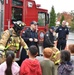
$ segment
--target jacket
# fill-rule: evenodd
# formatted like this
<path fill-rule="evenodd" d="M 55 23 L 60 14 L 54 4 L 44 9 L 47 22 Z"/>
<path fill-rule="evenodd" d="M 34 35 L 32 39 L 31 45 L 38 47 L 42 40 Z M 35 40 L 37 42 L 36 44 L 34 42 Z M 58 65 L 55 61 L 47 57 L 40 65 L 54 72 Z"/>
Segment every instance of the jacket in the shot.
<path fill-rule="evenodd" d="M 34 40 L 34 38 L 38 39 L 38 35 L 36 31 L 33 31 L 29 28 L 28 27 L 22 35 L 22 37 L 29 47 L 32 45 L 34 45 L 38 47 L 38 42 L 33 42 L 35 41 L 30 42 L 29 39 L 29 38 L 33 38 Z"/>
<path fill-rule="evenodd" d="M 11 29 L 4 31 L 1 37 L 0 42 L 0 50 L 8 49 L 6 50 L 10 49 L 8 50 L 19 50 L 19 47 L 22 46 L 25 48 L 29 48 L 28 47 L 27 45 L 21 37 L 22 36 L 17 36 L 16 33 L 13 28 L 9 28 Z"/>
<path fill-rule="evenodd" d="M 66 40 L 66 35 L 70 34 L 69 33 L 69 30 L 67 26 L 64 27 L 60 26 L 56 29 L 56 31 L 54 32 L 58 33 L 58 40 L 62 39 Z"/>
<path fill-rule="evenodd" d="M 50 60 L 44 60 L 40 62 L 41 67 L 42 71 L 42 75 L 55 75 L 55 66 L 53 62 L 49 59 Z"/>
<path fill-rule="evenodd" d="M 42 74 L 39 61 L 37 59 L 31 60 L 33 59 L 25 59 L 22 64 L 20 70 L 20 75 L 42 75 Z"/>
<path fill-rule="evenodd" d="M 58 68 L 58 75 L 71 75 L 71 72 L 73 69 L 72 65 L 65 63 L 67 64 L 60 64 Z"/>
<path fill-rule="evenodd" d="M 44 36 L 43 46 L 44 48 L 49 47 L 53 47 L 54 45 L 54 38 L 53 33 L 50 32 L 50 29 L 49 32 L 48 30 Z"/>
<path fill-rule="evenodd" d="M 20 68 L 18 64 L 15 62 L 12 63 L 12 69 L 11 67 L 12 73 L 12 75 L 19 75 Z M 5 75 L 5 71 L 7 67 L 6 62 L 5 62 L 1 64 L 0 67 L 0 75 Z"/>

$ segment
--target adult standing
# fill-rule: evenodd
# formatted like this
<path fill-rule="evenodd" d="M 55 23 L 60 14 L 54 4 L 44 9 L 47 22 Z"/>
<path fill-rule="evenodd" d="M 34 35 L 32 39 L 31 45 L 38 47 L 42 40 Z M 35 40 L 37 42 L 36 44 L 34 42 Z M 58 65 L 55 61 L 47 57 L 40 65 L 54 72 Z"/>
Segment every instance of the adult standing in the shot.
<path fill-rule="evenodd" d="M 66 43 L 68 38 L 69 30 L 67 26 L 66 25 L 66 21 L 62 21 L 62 25 L 60 26 L 56 29 L 56 33 L 58 33 L 57 46 L 58 49 L 60 50 L 64 50 L 66 46 Z"/>
<path fill-rule="evenodd" d="M 1 62 L 0 60 L 1 64 L 3 61 L 3 57 L 5 54 L 5 52 L 10 50 L 15 52 L 17 54 L 21 47 L 22 46 L 25 50 L 26 52 L 28 48 L 28 47 L 24 40 L 21 38 L 20 34 L 21 30 L 25 27 L 25 24 L 21 21 L 17 21 L 13 23 L 15 25 L 13 27 L 9 29 L 4 31 L 1 37 L 0 42 L 0 53 L 1 57 L 0 57 L 2 60 Z M 24 53 L 23 56 L 25 55 Z"/>
<path fill-rule="evenodd" d="M 30 23 L 30 27 L 25 30 L 25 32 L 23 32 L 22 37 L 27 44 L 29 48 L 31 45 L 35 45 L 38 49 L 38 35 L 36 31 L 37 26 L 37 22 L 35 21 L 33 21 Z"/>

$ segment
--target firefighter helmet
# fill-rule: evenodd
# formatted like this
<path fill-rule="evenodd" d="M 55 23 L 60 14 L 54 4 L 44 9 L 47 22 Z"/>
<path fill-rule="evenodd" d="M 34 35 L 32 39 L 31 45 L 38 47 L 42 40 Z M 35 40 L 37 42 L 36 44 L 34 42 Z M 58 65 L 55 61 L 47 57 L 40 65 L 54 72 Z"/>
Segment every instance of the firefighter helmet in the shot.
<path fill-rule="evenodd" d="M 21 21 L 16 21 L 18 22 L 13 22 L 15 28 L 19 29 L 17 30 L 22 30 L 24 28 L 25 24 L 25 23 Z"/>

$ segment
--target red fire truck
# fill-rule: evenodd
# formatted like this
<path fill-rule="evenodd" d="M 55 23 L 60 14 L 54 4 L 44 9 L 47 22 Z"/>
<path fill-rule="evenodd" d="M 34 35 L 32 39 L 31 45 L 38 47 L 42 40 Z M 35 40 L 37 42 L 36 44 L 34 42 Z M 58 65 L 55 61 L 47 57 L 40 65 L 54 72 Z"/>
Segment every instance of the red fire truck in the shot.
<path fill-rule="evenodd" d="M 47 27 L 48 28 L 46 24 L 50 23 L 49 22 L 49 19 L 48 10 L 40 8 L 40 5 L 35 3 L 35 1 L 33 0 L 4 0 L 4 30 L 8 29 L 8 28 L 12 27 L 12 22 L 15 21 L 20 20 L 26 23 L 26 27 L 29 27 L 31 21 L 35 20 L 36 21 L 39 23 L 38 30 L 39 38 L 41 42 L 43 39 L 43 37 L 44 35 L 46 29 L 47 31 Z"/>
<path fill-rule="evenodd" d="M 47 24 L 49 23 L 49 19 L 48 10 L 40 8 L 40 4 L 36 4 L 34 0 L 4 0 L 4 2 L 1 7 L 2 7 L 4 11 L 3 10 L 3 15 L 0 16 L 3 16 L 3 21 L 0 21 L 4 23 L 0 24 L 1 26 L 0 25 L 1 30 L 0 28 L 1 31 L 4 30 L 8 29 L 13 26 L 12 22 L 13 24 L 13 21 L 18 21 L 19 20 L 24 22 L 25 24 L 26 22 L 26 27 L 29 27 L 30 26 L 30 22 L 34 20 L 38 22 L 39 24 L 38 28 L 39 40 L 41 43 L 43 40 L 44 35 L 45 31 L 49 28 L 47 27 L 48 25 Z"/>

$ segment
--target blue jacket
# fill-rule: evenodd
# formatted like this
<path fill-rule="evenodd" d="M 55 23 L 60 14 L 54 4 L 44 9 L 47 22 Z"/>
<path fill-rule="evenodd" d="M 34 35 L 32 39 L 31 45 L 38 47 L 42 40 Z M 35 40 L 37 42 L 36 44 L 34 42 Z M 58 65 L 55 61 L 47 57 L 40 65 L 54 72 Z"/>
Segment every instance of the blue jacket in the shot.
<path fill-rule="evenodd" d="M 58 33 L 58 39 L 66 39 L 66 35 L 68 35 L 69 34 L 69 30 L 67 26 L 64 27 L 60 26 L 56 29 L 56 33 Z"/>
<path fill-rule="evenodd" d="M 33 31 L 29 28 L 28 27 L 22 35 L 22 37 L 27 44 L 29 48 L 31 45 L 36 45 L 38 48 L 38 42 L 33 42 L 35 41 L 31 42 L 29 40 L 29 38 L 34 38 L 32 39 L 37 38 L 38 40 L 38 35 L 36 31 Z"/>

